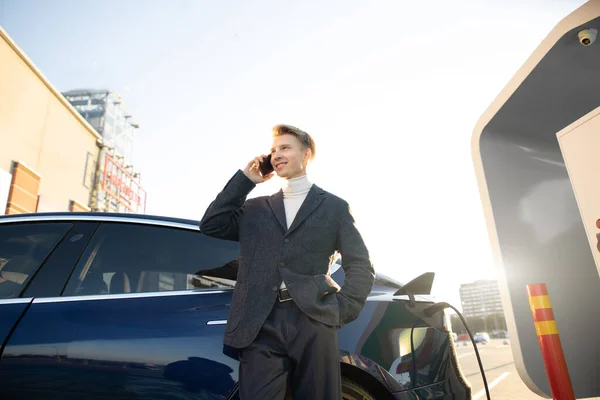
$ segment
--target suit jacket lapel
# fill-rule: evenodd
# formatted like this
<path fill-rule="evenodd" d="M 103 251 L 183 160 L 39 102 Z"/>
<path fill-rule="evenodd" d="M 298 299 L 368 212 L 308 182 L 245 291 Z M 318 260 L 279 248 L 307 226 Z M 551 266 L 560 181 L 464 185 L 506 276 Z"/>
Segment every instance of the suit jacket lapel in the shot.
<path fill-rule="evenodd" d="M 268 202 L 274 213 L 277 219 L 285 231 L 288 231 L 283 198 L 283 194 L 282 189 L 276 193 L 272 195 L 268 198 Z"/>
<path fill-rule="evenodd" d="M 289 234 L 299 226 L 317 207 L 321 204 L 325 197 L 325 193 L 322 189 L 317 186 L 313 184 L 300 208 L 287 233 Z"/>

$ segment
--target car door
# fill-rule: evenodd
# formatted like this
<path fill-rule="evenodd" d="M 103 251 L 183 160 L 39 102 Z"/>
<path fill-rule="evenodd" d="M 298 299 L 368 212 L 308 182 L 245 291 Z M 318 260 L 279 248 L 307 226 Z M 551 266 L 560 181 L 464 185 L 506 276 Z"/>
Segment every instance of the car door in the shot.
<path fill-rule="evenodd" d="M 61 399 L 105 399 L 224 399 L 237 381 L 237 361 L 224 355 L 222 341 L 236 274 L 236 261 L 239 255 L 238 243 L 206 237 L 192 226 L 175 227 L 128 223 L 104 222 L 97 229 L 72 273 L 61 296 L 36 298 L 10 338 L 4 353 L 4 382 L 10 383 L 1 390 L 15 398 L 35 398 L 60 394 Z"/>
<path fill-rule="evenodd" d="M 10 334 L 33 300 L 30 296 L 23 296 L 23 292 L 32 281 L 32 277 L 37 273 L 40 267 L 53 252 L 58 244 L 72 228 L 72 224 L 68 222 L 58 223 L 25 223 L 14 222 L 10 223 L 0 223 L 0 351 L 4 346 Z"/>

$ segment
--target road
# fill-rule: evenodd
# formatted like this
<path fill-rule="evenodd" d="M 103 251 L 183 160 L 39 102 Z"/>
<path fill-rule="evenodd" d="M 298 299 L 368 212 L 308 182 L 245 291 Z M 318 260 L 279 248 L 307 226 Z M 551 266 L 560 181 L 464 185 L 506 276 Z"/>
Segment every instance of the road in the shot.
<path fill-rule="evenodd" d="M 509 340 L 507 340 L 508 344 L 503 344 L 503 340 L 499 339 L 493 339 L 490 343 L 478 346 L 479 351 L 486 374 L 489 389 L 492 400 L 533 400 L 546 399 L 533 393 L 521 380 L 516 369 Z M 472 386 L 473 400 L 485 400 L 486 396 L 484 387 L 474 350 L 470 342 L 465 346 L 463 341 L 457 344 L 457 354 L 460 366 L 464 375 Z"/>

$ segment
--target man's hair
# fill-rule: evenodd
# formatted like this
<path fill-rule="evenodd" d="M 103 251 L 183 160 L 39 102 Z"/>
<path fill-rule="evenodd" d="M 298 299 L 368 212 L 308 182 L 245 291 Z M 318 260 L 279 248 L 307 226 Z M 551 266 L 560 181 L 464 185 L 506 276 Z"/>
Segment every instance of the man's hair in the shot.
<path fill-rule="evenodd" d="M 314 141 L 312 137 L 306 132 L 296 127 L 290 125 L 282 124 L 275 125 L 272 130 L 274 137 L 288 134 L 295 136 L 302 144 L 305 149 L 310 147 L 311 153 L 311 161 L 314 157 L 316 152 L 316 146 Z"/>

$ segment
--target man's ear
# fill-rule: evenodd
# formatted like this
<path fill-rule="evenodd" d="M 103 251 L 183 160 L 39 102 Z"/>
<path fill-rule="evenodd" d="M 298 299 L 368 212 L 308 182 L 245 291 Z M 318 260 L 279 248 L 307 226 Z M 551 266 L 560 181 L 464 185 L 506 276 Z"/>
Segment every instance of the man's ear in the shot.
<path fill-rule="evenodd" d="M 307 165 L 308 164 L 311 158 L 312 152 L 310 148 L 307 148 L 304 153 L 304 161 Z"/>

